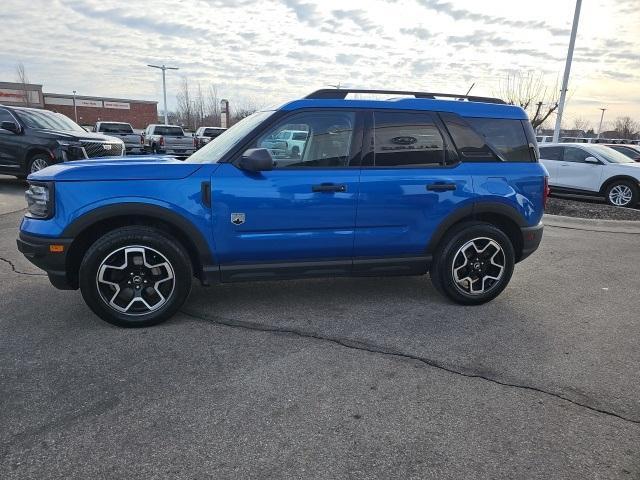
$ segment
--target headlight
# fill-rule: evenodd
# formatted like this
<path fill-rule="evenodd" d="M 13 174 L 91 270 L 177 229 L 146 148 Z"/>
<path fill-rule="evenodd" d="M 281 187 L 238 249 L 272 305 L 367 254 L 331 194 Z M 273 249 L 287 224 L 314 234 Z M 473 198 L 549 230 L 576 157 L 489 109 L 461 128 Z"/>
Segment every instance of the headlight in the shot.
<path fill-rule="evenodd" d="M 82 144 L 83 143 L 78 142 L 62 140 L 57 140 L 57 142 L 60 147 L 62 160 L 65 161 L 85 159 L 87 158 L 87 156 Z"/>
<path fill-rule="evenodd" d="M 53 195 L 53 183 L 30 183 L 28 188 L 25 192 L 25 198 L 27 202 L 27 216 L 39 219 L 45 219 L 53 217 L 53 208 L 54 204 Z"/>

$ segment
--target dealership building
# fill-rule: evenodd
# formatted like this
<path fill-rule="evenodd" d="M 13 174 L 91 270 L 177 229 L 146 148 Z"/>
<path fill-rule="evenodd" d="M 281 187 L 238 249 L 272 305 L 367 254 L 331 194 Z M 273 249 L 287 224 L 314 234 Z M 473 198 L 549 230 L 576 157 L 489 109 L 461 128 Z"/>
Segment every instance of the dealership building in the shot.
<path fill-rule="evenodd" d="M 86 126 L 92 125 L 99 121 L 116 121 L 130 123 L 134 128 L 141 129 L 150 124 L 158 123 L 157 102 L 127 99 L 48 93 L 42 91 L 42 85 L 5 82 L 0 82 L 0 104 L 11 106 L 26 106 L 45 109 L 63 114 L 76 121 L 81 125 Z"/>

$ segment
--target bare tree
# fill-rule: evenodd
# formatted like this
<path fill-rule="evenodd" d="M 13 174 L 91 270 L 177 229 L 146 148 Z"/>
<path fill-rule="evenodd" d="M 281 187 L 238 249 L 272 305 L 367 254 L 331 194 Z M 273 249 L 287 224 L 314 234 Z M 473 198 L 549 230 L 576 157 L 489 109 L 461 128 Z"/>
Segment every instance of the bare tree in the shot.
<path fill-rule="evenodd" d="M 632 119 L 628 116 L 616 118 L 614 125 L 614 129 L 620 137 L 618 138 L 631 139 L 636 139 L 640 134 L 640 123 Z"/>
<path fill-rule="evenodd" d="M 27 75 L 25 67 L 23 63 L 19 62 L 16 66 L 16 82 L 20 85 L 20 89 L 22 93 L 24 103 L 27 108 L 32 106 L 30 99 L 28 86 L 30 83 L 29 79 Z"/>
<path fill-rule="evenodd" d="M 532 127 L 536 128 L 543 124 L 554 113 L 558 107 L 559 95 L 559 91 L 557 83 L 553 86 L 546 85 L 542 73 L 528 72 L 524 74 L 519 72 L 515 72 L 508 75 L 500 84 L 498 88 L 497 95 L 508 103 L 519 106 L 526 110 L 531 120 Z"/>
<path fill-rule="evenodd" d="M 258 104 L 255 100 L 246 98 L 243 100 L 237 102 L 233 108 L 232 112 L 230 116 L 230 124 L 232 125 L 254 113 L 259 109 Z"/>
<path fill-rule="evenodd" d="M 587 132 L 592 129 L 591 122 L 586 119 L 583 117 L 575 117 L 573 120 L 573 129 L 575 130 L 579 130 L 585 132 Z"/>
<path fill-rule="evenodd" d="M 220 126 L 220 100 L 218 96 L 217 89 L 216 85 L 211 84 L 208 89 L 205 104 L 205 116 L 203 120 L 204 124 L 212 126 Z"/>
<path fill-rule="evenodd" d="M 182 82 L 181 89 L 177 96 L 177 114 L 178 122 L 183 126 L 189 128 L 194 128 L 194 123 L 193 106 L 191 98 L 190 86 L 187 78 L 183 78 Z"/>

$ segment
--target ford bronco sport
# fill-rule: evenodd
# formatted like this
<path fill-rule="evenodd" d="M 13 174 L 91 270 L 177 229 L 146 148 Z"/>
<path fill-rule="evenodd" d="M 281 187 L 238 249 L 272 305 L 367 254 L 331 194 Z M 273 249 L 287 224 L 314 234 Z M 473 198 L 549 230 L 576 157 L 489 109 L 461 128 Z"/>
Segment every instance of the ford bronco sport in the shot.
<path fill-rule="evenodd" d="M 533 131 L 524 110 L 496 99 L 435 93 L 323 89 L 273 110 L 259 111 L 235 125 L 183 162 L 164 157 L 127 157 L 126 161 L 87 160 L 53 166 L 29 175 L 28 211 L 21 224 L 18 246 L 27 258 L 46 271 L 53 286 L 63 289 L 79 289 L 89 307 L 104 320 L 120 326 L 133 327 L 156 324 L 172 316 L 188 297 L 193 275 L 204 285 L 222 282 L 345 275 L 360 276 L 416 275 L 429 274 L 436 289 L 458 304 L 479 304 L 495 298 L 508 284 L 516 263 L 528 257 L 540 244 L 543 229 L 541 220 L 548 190 L 546 170 L 538 161 L 538 151 Z M 306 132 L 306 139 L 297 153 L 274 158 L 265 145 L 282 131 Z M 387 100 L 349 99 L 351 93 L 405 95 Z"/>

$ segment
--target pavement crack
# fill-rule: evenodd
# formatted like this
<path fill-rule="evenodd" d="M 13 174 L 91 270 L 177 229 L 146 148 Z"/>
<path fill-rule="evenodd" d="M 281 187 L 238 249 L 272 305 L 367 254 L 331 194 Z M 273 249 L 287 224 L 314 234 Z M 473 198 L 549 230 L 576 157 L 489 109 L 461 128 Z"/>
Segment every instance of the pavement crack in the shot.
<path fill-rule="evenodd" d="M 2 257 L 0 257 L 0 261 L 4 262 L 9 265 L 12 271 L 13 272 L 20 275 L 35 276 L 46 276 L 46 274 L 45 273 L 25 272 L 18 270 L 14 264 L 14 263 L 9 260 Z"/>
<path fill-rule="evenodd" d="M 630 418 L 614 412 L 596 407 L 577 401 L 558 393 L 533 386 L 503 381 L 481 374 L 459 370 L 432 359 L 398 351 L 381 346 L 351 339 L 321 335 L 317 333 L 289 328 L 284 328 L 250 322 L 229 319 L 221 317 L 214 317 L 198 315 L 184 310 L 179 311 L 184 314 L 195 319 L 214 323 L 218 325 L 249 330 L 291 335 L 328 342 L 342 346 L 346 348 L 416 361 L 426 365 L 449 373 L 467 378 L 481 379 L 502 386 L 534 392 L 553 397 L 591 411 L 613 417 L 634 424 L 640 425 L 640 419 Z"/>

